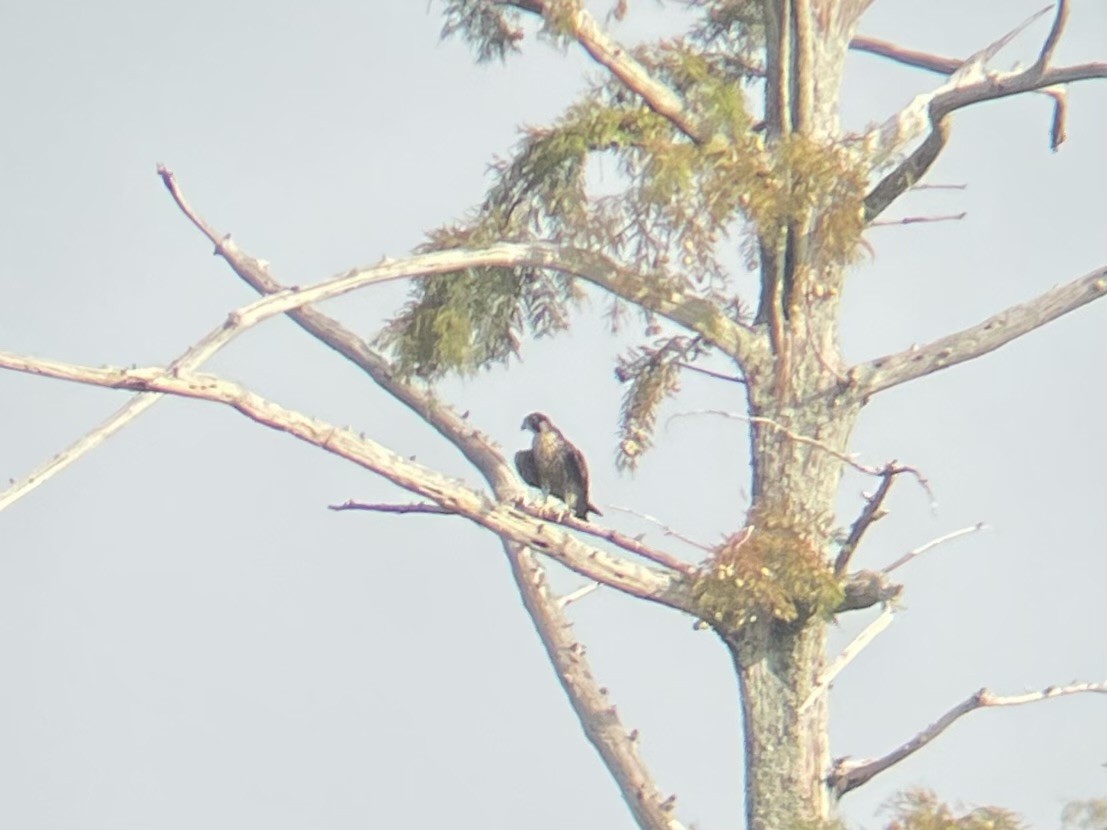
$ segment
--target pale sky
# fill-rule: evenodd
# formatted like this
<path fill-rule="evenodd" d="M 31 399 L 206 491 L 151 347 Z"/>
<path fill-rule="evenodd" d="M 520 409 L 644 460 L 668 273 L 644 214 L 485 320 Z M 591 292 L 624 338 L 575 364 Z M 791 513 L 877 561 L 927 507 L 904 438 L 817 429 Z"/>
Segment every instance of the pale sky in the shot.
<path fill-rule="evenodd" d="M 410 501 L 390 484 L 211 404 L 169 400 L 0 516 L 0 830 L 453 827 L 607 830 L 633 826 L 616 788 L 580 731 L 514 590 L 498 543 L 461 519 L 329 512 L 343 500 Z M 410 251 L 428 228 L 459 218 L 482 197 L 488 162 L 514 144 L 517 125 L 550 120 L 596 70 L 582 54 L 531 41 L 508 66 L 475 67 L 464 44 L 438 42 L 439 7 L 416 0 L 259 4 L 237 0 L 160 3 L 0 3 L 0 285 L 0 349 L 96 365 L 164 364 L 253 297 L 174 207 L 154 172 L 159 161 L 173 169 L 197 210 L 289 285 Z M 1002 695 L 1105 676 L 1105 303 L 1096 303 L 980 360 L 879 395 L 863 415 L 851 448 L 872 465 L 895 457 L 926 472 L 940 507 L 904 481 L 854 562 L 878 568 L 931 538 L 982 520 L 991 529 L 939 548 L 900 570 L 905 606 L 892 626 L 839 677 L 832 694 L 832 755 L 877 756 L 892 750 L 982 685 Z M 968 212 L 963 222 L 873 229 L 874 251 L 847 283 L 842 338 L 847 359 L 860 360 L 945 334 L 1104 264 L 1107 89 L 1101 81 L 1071 87 L 1067 144 L 1048 151 L 1049 99 L 1030 94 L 957 113 L 949 147 L 928 180 L 968 189 L 914 193 L 888 216 Z M 707 415 L 671 420 L 635 476 L 618 474 L 613 463 L 619 397 L 612 361 L 633 339 L 608 335 L 595 295 L 568 336 L 525 345 L 522 362 L 438 389 L 510 452 L 525 445 L 521 416 L 544 409 L 587 454 L 604 521 L 697 561 L 701 556 L 613 506 L 630 506 L 708 544 L 743 525 L 749 459 L 741 423 Z M 741 825 L 741 739 L 736 685 L 725 649 L 686 617 L 601 589 L 570 609 L 578 634 L 663 791 L 676 793 L 678 817 L 705 830 Z M 1008 806 L 1038 828 L 1055 828 L 1064 802 L 1105 792 L 1107 717 L 1103 697 L 1081 696 L 968 715 L 927 748 L 842 800 L 851 827 L 879 828 L 878 806 L 903 787 L 931 787 L 946 801 Z M 273 320 L 239 340 L 207 367 L 287 406 L 357 429 L 405 455 L 478 483 L 457 453 L 349 366 L 284 320 Z M 125 394 L 0 372 L 0 478 L 21 478 L 124 403 Z M 860 31 L 952 57 L 973 53 L 1040 8 L 1041 0 L 880 0 Z M 842 123 L 855 130 L 893 111 L 939 79 L 867 55 L 849 59 Z M 1103 59 L 1107 12 L 1102 2 L 1075 0 L 1057 63 Z M 389 285 L 325 306 L 356 331 L 371 335 L 404 295 Z M 742 412 L 739 387 L 692 375 L 662 417 L 706 408 Z M 679 27 L 678 7 L 639 0 L 613 32 L 627 41 Z M 997 67 L 1033 61 L 1048 18 L 999 55 Z M 850 474 L 842 485 L 841 522 L 851 521 L 872 482 Z M 835 650 L 873 618 L 876 610 L 842 617 Z M 584 580 L 556 574 L 566 589 Z"/>

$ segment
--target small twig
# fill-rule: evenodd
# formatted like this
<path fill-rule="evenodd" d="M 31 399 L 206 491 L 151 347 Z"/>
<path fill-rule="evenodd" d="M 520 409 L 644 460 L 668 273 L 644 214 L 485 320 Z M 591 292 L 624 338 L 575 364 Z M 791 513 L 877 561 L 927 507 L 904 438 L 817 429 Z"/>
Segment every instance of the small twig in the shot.
<path fill-rule="evenodd" d="M 866 500 L 866 504 L 861 513 L 852 525 L 846 540 L 842 546 L 835 561 L 834 571 L 836 575 L 842 575 L 846 570 L 850 560 L 864 534 L 870 525 L 884 517 L 887 513 L 882 506 L 890 490 L 896 475 L 895 461 L 886 465 L 882 474 L 882 480 L 876 492 Z"/>
<path fill-rule="evenodd" d="M 948 221 L 959 221 L 963 219 L 967 216 L 967 212 L 963 212 L 957 214 L 953 214 L 932 216 L 914 216 L 906 217 L 896 220 L 879 220 L 870 222 L 868 227 L 882 227 Z"/>
<path fill-rule="evenodd" d="M 820 672 L 811 691 L 798 711 L 804 712 L 832 682 L 837 675 L 867 646 L 881 633 L 889 627 L 895 617 L 895 610 L 891 604 L 885 603 L 880 615 L 849 643 L 831 663 Z"/>
<path fill-rule="evenodd" d="M 1051 120 L 1050 139 L 1050 146 L 1052 151 L 1056 152 L 1059 147 L 1066 139 L 1065 126 L 1067 115 L 1067 95 L 1064 86 L 1043 88 L 1040 92 L 1051 97 L 1054 105 L 1053 116 Z"/>
<path fill-rule="evenodd" d="M 746 416 L 723 410 L 710 409 L 689 411 L 673 414 L 666 423 L 666 427 L 676 418 L 698 415 L 716 415 L 753 424 L 763 424 L 780 432 L 793 441 L 818 448 L 837 458 L 862 473 L 879 477 L 885 475 L 887 467 L 881 468 L 864 464 L 856 460 L 856 455 L 843 452 L 834 448 L 819 440 L 796 433 L 768 418 L 761 416 Z M 895 474 L 906 473 L 913 476 L 929 497 L 932 511 L 936 511 L 937 504 L 928 481 L 916 467 L 905 465 L 898 465 L 893 468 Z"/>
<path fill-rule="evenodd" d="M 741 377 L 729 375 L 700 367 L 693 364 L 678 361 L 675 365 L 685 369 L 718 379 L 734 383 L 745 385 L 746 381 Z"/>
<path fill-rule="evenodd" d="M 329 505 L 328 509 L 336 512 L 353 510 L 403 514 L 412 513 L 446 515 L 460 515 L 455 511 L 435 504 L 425 503 L 392 504 L 386 503 L 363 503 L 350 500 L 338 505 Z"/>
<path fill-rule="evenodd" d="M 544 519 L 607 541 L 626 551 L 689 576 L 696 572 L 695 566 L 664 552 L 650 547 L 635 539 L 608 528 L 604 528 L 583 520 L 578 519 L 567 510 L 541 506 L 526 502 L 518 502 L 516 506 L 520 511 L 536 518 Z M 604 508 L 621 509 L 606 504 Z"/>
<path fill-rule="evenodd" d="M 953 539 L 985 529 L 985 523 L 981 522 L 975 525 L 963 528 L 944 535 L 908 552 L 894 562 L 882 569 L 883 573 L 888 574 L 925 552 L 937 546 Z"/>
<path fill-rule="evenodd" d="M 967 189 L 968 184 L 938 184 L 916 183 L 909 189 L 916 190 L 959 190 L 963 191 Z"/>
<path fill-rule="evenodd" d="M 890 42 L 870 37 L 857 35 L 852 38 L 849 45 L 851 49 L 881 56 L 905 65 L 944 74 L 951 74 L 963 63 L 957 59 L 906 48 Z"/>
<path fill-rule="evenodd" d="M 563 609 L 574 602 L 595 591 L 601 584 L 597 582 L 593 582 L 557 599 L 557 604 L 559 608 Z"/>
<path fill-rule="evenodd" d="M 1020 705 L 1061 696 L 1088 692 L 1107 693 L 1107 683 L 1081 683 L 1067 686 L 1051 686 L 1038 692 L 1007 696 L 997 696 L 983 688 L 949 710 L 937 720 L 908 741 L 880 759 L 860 762 L 851 762 L 846 759 L 839 759 L 828 777 L 828 782 L 838 797 L 864 784 L 876 775 L 906 758 L 926 745 L 943 732 L 960 717 L 979 708 Z"/>
<path fill-rule="evenodd" d="M 619 505 L 607 505 L 608 508 L 635 516 L 656 526 L 662 531 L 663 535 L 677 539 L 689 545 L 709 553 L 715 553 L 715 548 L 690 538 L 673 529 L 654 516 L 640 512 L 632 508 Z"/>

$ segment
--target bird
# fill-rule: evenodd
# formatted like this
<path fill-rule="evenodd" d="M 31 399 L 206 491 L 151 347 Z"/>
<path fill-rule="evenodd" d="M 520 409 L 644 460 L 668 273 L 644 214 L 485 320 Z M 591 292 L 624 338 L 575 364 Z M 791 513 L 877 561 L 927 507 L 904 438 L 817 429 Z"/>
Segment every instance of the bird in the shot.
<path fill-rule="evenodd" d="M 589 512 L 603 516 L 602 512 L 590 503 L 588 495 L 588 471 L 584 457 L 580 450 L 565 438 L 544 413 L 532 412 L 524 419 L 521 429 L 534 432 L 531 450 L 519 450 L 515 455 L 515 465 L 522 479 L 528 484 L 542 490 L 545 495 L 553 495 L 565 503 L 577 518 L 587 521 Z"/>

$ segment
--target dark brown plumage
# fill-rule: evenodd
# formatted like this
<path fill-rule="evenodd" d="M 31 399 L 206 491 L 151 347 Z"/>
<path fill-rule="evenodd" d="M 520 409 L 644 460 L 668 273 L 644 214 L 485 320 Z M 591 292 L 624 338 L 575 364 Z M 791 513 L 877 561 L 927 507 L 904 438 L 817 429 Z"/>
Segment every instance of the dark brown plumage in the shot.
<path fill-rule="evenodd" d="M 562 500 L 577 518 L 587 520 L 589 511 L 602 516 L 601 512 L 588 501 L 588 472 L 585 460 L 579 449 L 569 442 L 543 413 L 533 412 L 524 419 L 521 429 L 530 429 L 534 434 L 531 449 L 518 451 L 515 456 L 515 465 L 521 477 L 526 483 Z"/>

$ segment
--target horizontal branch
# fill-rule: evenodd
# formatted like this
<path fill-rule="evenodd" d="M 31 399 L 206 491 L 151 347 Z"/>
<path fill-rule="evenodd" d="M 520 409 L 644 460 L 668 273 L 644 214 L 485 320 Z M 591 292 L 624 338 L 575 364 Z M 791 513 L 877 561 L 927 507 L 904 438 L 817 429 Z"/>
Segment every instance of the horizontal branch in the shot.
<path fill-rule="evenodd" d="M 640 541 L 613 530 L 575 517 L 566 509 L 537 504 L 523 502 L 517 505 L 519 509 L 531 516 L 547 521 L 552 521 L 592 536 L 608 541 L 626 551 L 690 577 L 698 571 L 695 566 L 669 554 L 646 545 Z"/>
<path fill-rule="evenodd" d="M 1026 334 L 1107 294 L 1107 265 L 1071 282 L 1052 288 L 1033 300 L 1012 306 L 974 326 L 946 336 L 920 347 L 915 347 L 853 367 L 848 373 L 859 395 L 866 397 L 895 386 L 978 357 L 994 350 Z"/>
<path fill-rule="evenodd" d="M 109 388 L 162 393 L 215 402 L 230 406 L 258 423 L 289 434 L 376 473 L 398 485 L 491 530 L 504 539 L 527 546 L 545 554 L 585 576 L 627 593 L 683 610 L 688 607 L 682 584 L 669 572 L 648 568 L 582 543 L 549 523 L 538 521 L 515 508 L 490 502 L 484 495 L 390 451 L 370 439 L 275 404 L 239 386 L 213 376 L 187 374 L 167 375 L 165 368 L 120 369 L 88 367 L 0 352 L 0 368 Z"/>
<path fill-rule="evenodd" d="M 455 516 L 459 515 L 454 511 L 432 503 L 409 503 L 405 504 L 387 503 L 366 503 L 349 500 L 341 504 L 331 505 L 327 509 L 337 512 L 355 511 L 378 512 L 396 514 L 425 514 Z"/>
<path fill-rule="evenodd" d="M 1080 683 L 1067 686 L 1051 686 L 1040 691 L 1008 696 L 998 696 L 983 688 L 952 708 L 925 729 L 887 755 L 877 760 L 858 762 L 842 759 L 837 760 L 828 778 L 829 784 L 838 797 L 866 783 L 873 777 L 913 754 L 936 738 L 963 715 L 980 708 L 1020 705 L 1072 694 L 1087 693 L 1107 693 L 1107 683 Z"/>

